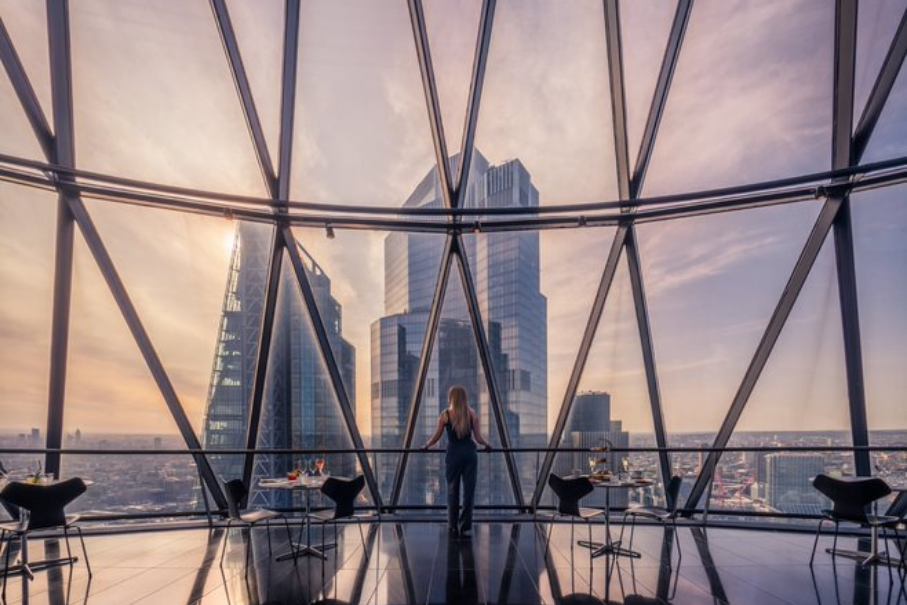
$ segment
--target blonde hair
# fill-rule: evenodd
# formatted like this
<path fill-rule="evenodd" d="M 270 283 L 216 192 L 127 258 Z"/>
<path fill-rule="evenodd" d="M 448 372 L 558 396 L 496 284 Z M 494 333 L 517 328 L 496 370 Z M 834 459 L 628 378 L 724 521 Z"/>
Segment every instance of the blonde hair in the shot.
<path fill-rule="evenodd" d="M 448 392 L 448 417 L 455 432 L 460 439 L 464 438 L 469 434 L 471 427 L 471 421 L 470 410 L 467 399 L 467 394 L 465 388 L 456 384 L 450 388 Z"/>

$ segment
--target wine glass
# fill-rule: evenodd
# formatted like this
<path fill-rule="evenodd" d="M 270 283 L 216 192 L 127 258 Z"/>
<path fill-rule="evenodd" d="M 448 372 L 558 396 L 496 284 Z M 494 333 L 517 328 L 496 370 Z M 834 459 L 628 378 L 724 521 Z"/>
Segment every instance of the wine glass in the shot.
<path fill-rule="evenodd" d="M 322 476 L 324 473 L 325 460 L 323 455 L 315 458 L 315 474 L 318 476 Z"/>
<path fill-rule="evenodd" d="M 314 457 L 309 456 L 306 460 L 307 467 L 306 470 L 306 476 L 315 476 L 315 461 Z"/>
<path fill-rule="evenodd" d="M 590 455 L 588 458 L 588 463 L 590 470 L 590 475 L 593 475 L 594 473 L 597 462 L 597 457 L 594 455 Z"/>

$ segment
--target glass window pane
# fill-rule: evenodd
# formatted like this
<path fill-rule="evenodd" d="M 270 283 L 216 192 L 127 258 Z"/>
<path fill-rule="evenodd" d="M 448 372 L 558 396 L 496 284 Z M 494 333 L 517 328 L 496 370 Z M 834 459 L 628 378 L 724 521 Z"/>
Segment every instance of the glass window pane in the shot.
<path fill-rule="evenodd" d="M 151 5 L 138 0 L 86 0 L 71 4 L 74 105 L 78 165 L 83 168 L 162 183 L 254 195 L 265 194 L 262 178 L 211 9 L 207 3 L 172 0 Z"/>
<path fill-rule="evenodd" d="M 627 125 L 631 168 L 635 166 L 643 133 L 650 109 L 655 88 L 676 11 L 676 1 L 654 0 L 636 0 L 631 2 L 620 2 L 621 36 L 627 109 Z"/>
<path fill-rule="evenodd" d="M 354 2 L 307 2 L 302 7 L 291 194 L 294 199 L 312 202 L 400 206 L 435 160 L 420 73 L 406 2 L 358 0 Z"/>
<path fill-rule="evenodd" d="M 883 109 L 862 159 L 862 163 L 874 162 L 904 156 L 907 152 L 907 70 L 902 68 L 896 80 L 893 88 Z"/>
<path fill-rule="evenodd" d="M 509 0 L 497 3 L 476 135 L 476 155 L 486 157 L 491 164 L 502 165 L 516 157 L 532 177 L 542 205 L 603 201 L 617 197 L 608 69 L 602 2 L 588 0 L 557 4 L 537 1 Z"/>
<path fill-rule="evenodd" d="M 907 321 L 903 308 L 907 299 L 907 243 L 907 207 L 904 203 L 907 188 L 900 186 L 860 193 L 852 197 L 852 206 L 862 345 L 870 445 L 900 445 L 904 443 L 907 418 L 903 405 L 903 393 L 907 392 L 907 374 L 903 371 L 907 360 Z M 907 454 L 878 452 L 873 454 L 874 470 L 894 483 L 903 483 L 907 477 Z"/>
<path fill-rule="evenodd" d="M 834 246 L 830 235 L 821 251 L 745 408 L 729 443 L 731 447 L 777 447 L 848 446 L 852 444 Z M 829 503 L 811 485 L 816 474 L 853 475 L 853 455 L 849 452 L 780 452 L 728 453 L 721 458 L 712 492 L 712 511 L 738 510 L 795 514 L 819 514 Z"/>
<path fill-rule="evenodd" d="M 865 2 L 859 3 L 855 81 L 854 126 L 858 122 L 891 44 L 895 32 L 907 7 L 905 0 L 890 0 L 883 2 Z"/>
<path fill-rule="evenodd" d="M 47 160 L 11 83 L 4 71 L 0 76 L 0 130 L 4 133 L 0 140 L 0 153 L 7 154 L 23 158 L 41 161 Z"/>
<path fill-rule="evenodd" d="M 638 230 L 642 271 L 647 283 L 647 294 L 669 445 L 689 447 L 711 444 L 786 283 L 820 207 L 818 201 L 745 211 L 640 226 Z M 694 473 L 700 464 L 698 455 L 677 455 L 674 462 L 684 472 Z"/>
<path fill-rule="evenodd" d="M 3 420 L 0 430 L 0 448 L 45 448 L 52 309 L 56 207 L 56 194 L 0 182 L 0 301 L 0 416 Z M 0 454 L 3 466 L 20 479 L 36 464 L 37 456 Z"/>
<path fill-rule="evenodd" d="M 681 192 L 772 179 L 828 169 L 830 165 L 834 22 L 834 5 L 808 2 L 761 3 L 744 1 L 704 0 L 693 8 L 653 155 L 645 193 L 651 195 Z"/>
<path fill-rule="evenodd" d="M 0 15 L 13 43 L 34 91 L 49 123 L 53 124 L 47 19 L 45 2 L 23 2 L 15 0 L 0 0 Z"/>
<path fill-rule="evenodd" d="M 478 0 L 425 0 L 423 5 L 433 67 L 448 153 L 452 156 L 460 150 L 471 84 L 473 62 L 479 30 L 482 2 Z"/>

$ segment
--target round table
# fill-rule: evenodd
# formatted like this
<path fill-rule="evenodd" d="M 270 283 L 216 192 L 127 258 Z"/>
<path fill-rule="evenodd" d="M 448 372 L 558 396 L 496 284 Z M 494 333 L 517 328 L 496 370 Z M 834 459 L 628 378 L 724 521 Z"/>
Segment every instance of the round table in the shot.
<path fill-rule="evenodd" d="M 305 511 L 304 522 L 306 529 L 306 543 L 297 542 L 290 545 L 293 551 L 276 556 L 276 560 L 281 561 L 294 558 L 294 550 L 297 556 L 316 556 L 322 559 L 326 559 L 325 551 L 336 547 L 336 543 L 324 543 L 321 549 L 311 546 L 311 524 L 309 520 L 311 509 L 311 493 L 320 489 L 328 478 L 327 476 L 304 476 L 297 480 L 279 479 L 263 479 L 259 481 L 259 487 L 263 489 L 294 490 L 302 490 L 305 494 Z M 300 539 L 302 530 L 300 526 Z"/>
<path fill-rule="evenodd" d="M 593 558 L 605 555 L 625 556 L 635 558 L 641 558 L 641 553 L 621 547 L 621 541 L 612 540 L 610 532 L 610 494 L 612 489 L 633 489 L 651 486 L 655 483 L 649 479 L 621 481 L 613 479 L 606 481 L 596 480 L 589 478 L 594 488 L 605 490 L 606 498 L 604 513 L 606 529 L 606 541 L 602 543 L 583 541 L 578 541 L 579 545 L 594 549 L 591 554 Z"/>

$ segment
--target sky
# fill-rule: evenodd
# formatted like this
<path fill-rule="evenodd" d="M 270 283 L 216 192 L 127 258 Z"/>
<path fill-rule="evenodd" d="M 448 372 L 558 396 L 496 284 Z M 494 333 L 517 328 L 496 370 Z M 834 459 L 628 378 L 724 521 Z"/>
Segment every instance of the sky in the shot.
<path fill-rule="evenodd" d="M 207 0 L 81 0 L 71 3 L 76 163 L 86 169 L 176 185 L 263 196 L 265 189 Z M 834 4 L 798 1 L 700 0 L 696 1 L 642 194 L 655 195 L 784 177 L 830 168 Z M 400 206 L 436 161 L 407 6 L 404 0 L 303 1 L 290 192 L 295 201 Z M 668 432 L 714 432 L 720 424 L 820 207 L 820 201 L 639 226 L 638 239 Z M 493 164 L 519 157 L 546 205 L 615 200 L 617 189 L 602 3 L 598 0 L 553 1 L 498 1 L 475 144 Z M 206 400 L 235 222 L 88 200 L 88 208 L 195 427 L 199 429 Z M 54 194 L 0 184 L 0 429 L 20 430 L 45 424 L 56 203 Z M 172 432 L 176 429 L 86 246 L 76 238 L 65 430 L 89 432 Z M 833 245 L 823 250 L 741 420 L 740 429 L 840 429 L 848 423 Z M 854 196 L 853 210 L 869 421 L 872 429 L 907 427 L 902 395 L 907 389 L 907 270 L 907 192 L 903 186 Z M 549 420 L 557 414 L 614 230 L 588 229 L 541 233 L 541 291 L 548 297 Z M 383 233 L 339 231 L 331 241 L 319 230 L 297 230 L 297 236 L 328 273 L 344 314 L 344 335 L 357 348 L 357 415 L 361 431 L 369 431 L 369 328 L 383 312 Z M 579 389 L 611 392 L 613 416 L 634 432 L 649 432 L 652 426 L 626 263 L 622 260 Z M 425 12 L 448 150 L 459 150 L 481 2 L 474 0 L 424 0 Z M 277 158 L 283 2 L 227 0 L 272 157 Z M 675 5 L 665 0 L 621 2 L 631 161 L 635 161 Z M 0 0 L 0 11 L 48 117 L 51 113 L 44 2 Z M 860 3 L 856 82 L 857 118 L 907 1 Z M 864 160 L 868 161 L 907 155 L 907 76 L 901 75 Z M 43 160 L 5 74 L 0 74 L 0 153 Z"/>

